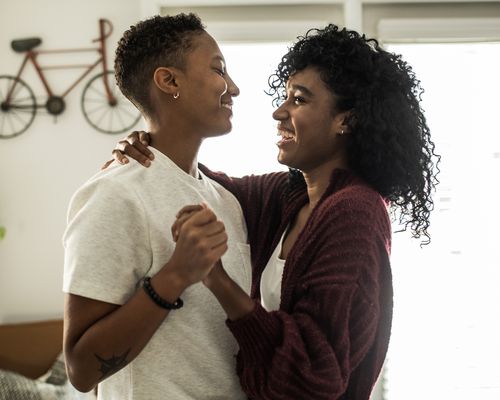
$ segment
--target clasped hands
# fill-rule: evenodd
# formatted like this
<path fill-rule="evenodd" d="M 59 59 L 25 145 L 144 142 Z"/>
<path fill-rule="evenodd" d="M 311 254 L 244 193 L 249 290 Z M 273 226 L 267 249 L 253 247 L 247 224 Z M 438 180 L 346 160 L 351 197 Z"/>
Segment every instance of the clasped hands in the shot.
<path fill-rule="evenodd" d="M 222 278 L 227 277 L 223 268 L 220 258 L 227 250 L 227 236 L 224 225 L 205 203 L 185 206 L 176 215 L 176 220 L 171 228 L 173 240 L 177 243 L 171 261 L 177 275 L 181 278 L 181 286 L 185 287 L 201 281 L 210 289 L 216 278 Z M 102 169 L 106 168 L 115 160 L 120 164 L 128 163 L 127 155 L 132 157 L 145 167 L 149 167 L 154 156 L 147 146 L 151 143 L 149 133 L 142 131 L 135 131 L 119 143 L 113 151 L 113 159 L 105 163 Z"/>
<path fill-rule="evenodd" d="M 225 273 L 221 261 L 221 257 L 227 250 L 227 236 L 223 222 L 219 220 L 213 211 L 204 203 L 196 205 L 189 205 L 182 208 L 176 215 L 176 220 L 170 229 L 176 246 L 170 262 L 180 266 L 178 273 L 188 286 L 201 281 L 209 288 L 215 283 L 216 279 L 222 277 Z"/>

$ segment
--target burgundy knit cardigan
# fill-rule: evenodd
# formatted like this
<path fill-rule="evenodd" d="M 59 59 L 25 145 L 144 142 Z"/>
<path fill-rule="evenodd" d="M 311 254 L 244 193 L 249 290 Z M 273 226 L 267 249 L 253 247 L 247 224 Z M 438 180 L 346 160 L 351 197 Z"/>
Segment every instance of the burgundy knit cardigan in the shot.
<path fill-rule="evenodd" d="M 383 365 L 389 342 L 392 317 L 392 278 L 389 260 L 391 233 L 391 227 L 384 198 L 349 171 L 337 169 L 332 173 L 330 185 L 315 208 L 288 255 L 283 272 L 280 310 L 268 312 L 258 302 L 253 312 L 239 320 L 226 323 L 240 346 L 237 361 L 237 370 L 243 390 L 252 399 L 332 399 L 368 400 L 373 386 Z M 273 251 L 287 227 L 308 199 L 305 183 L 290 187 L 287 172 L 240 178 L 230 178 L 223 174 L 211 172 L 201 165 L 203 171 L 234 194 L 242 206 L 248 229 L 253 271 L 251 296 L 258 301 L 261 275 Z"/>

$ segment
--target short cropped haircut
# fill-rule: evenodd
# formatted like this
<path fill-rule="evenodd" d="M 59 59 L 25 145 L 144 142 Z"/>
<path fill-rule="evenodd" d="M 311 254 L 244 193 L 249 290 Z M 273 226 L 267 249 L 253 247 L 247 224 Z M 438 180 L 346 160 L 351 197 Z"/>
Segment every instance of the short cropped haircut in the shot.
<path fill-rule="evenodd" d="M 143 114 L 152 115 L 152 106 L 149 96 L 149 88 L 154 71 L 160 66 L 169 66 L 183 69 L 185 65 L 185 55 L 192 49 L 194 36 L 205 32 L 204 27 L 199 17 L 193 13 L 187 14 L 182 13 L 172 16 L 155 16 L 140 22 L 126 30 L 119 42 L 116 50 L 114 67 L 117 84 L 122 92 Z"/>

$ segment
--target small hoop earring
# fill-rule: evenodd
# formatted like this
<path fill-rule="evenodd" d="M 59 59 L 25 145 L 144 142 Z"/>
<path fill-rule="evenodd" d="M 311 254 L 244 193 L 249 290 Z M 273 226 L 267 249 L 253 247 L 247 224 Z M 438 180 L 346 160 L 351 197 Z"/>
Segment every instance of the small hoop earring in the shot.
<path fill-rule="evenodd" d="M 175 99 L 179 98 L 180 94 L 178 91 L 177 94 L 176 92 L 173 96 L 173 99 Z"/>

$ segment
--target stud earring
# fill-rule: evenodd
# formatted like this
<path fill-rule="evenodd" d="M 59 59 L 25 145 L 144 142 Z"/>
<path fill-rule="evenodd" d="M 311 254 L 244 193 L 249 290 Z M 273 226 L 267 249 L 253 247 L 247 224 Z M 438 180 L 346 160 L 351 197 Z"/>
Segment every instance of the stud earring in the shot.
<path fill-rule="evenodd" d="M 176 92 L 173 96 L 173 99 L 175 99 L 179 98 L 180 94 L 178 91 L 177 94 Z"/>
<path fill-rule="evenodd" d="M 341 129 L 340 135 L 344 135 L 344 131 L 345 130 Z"/>

